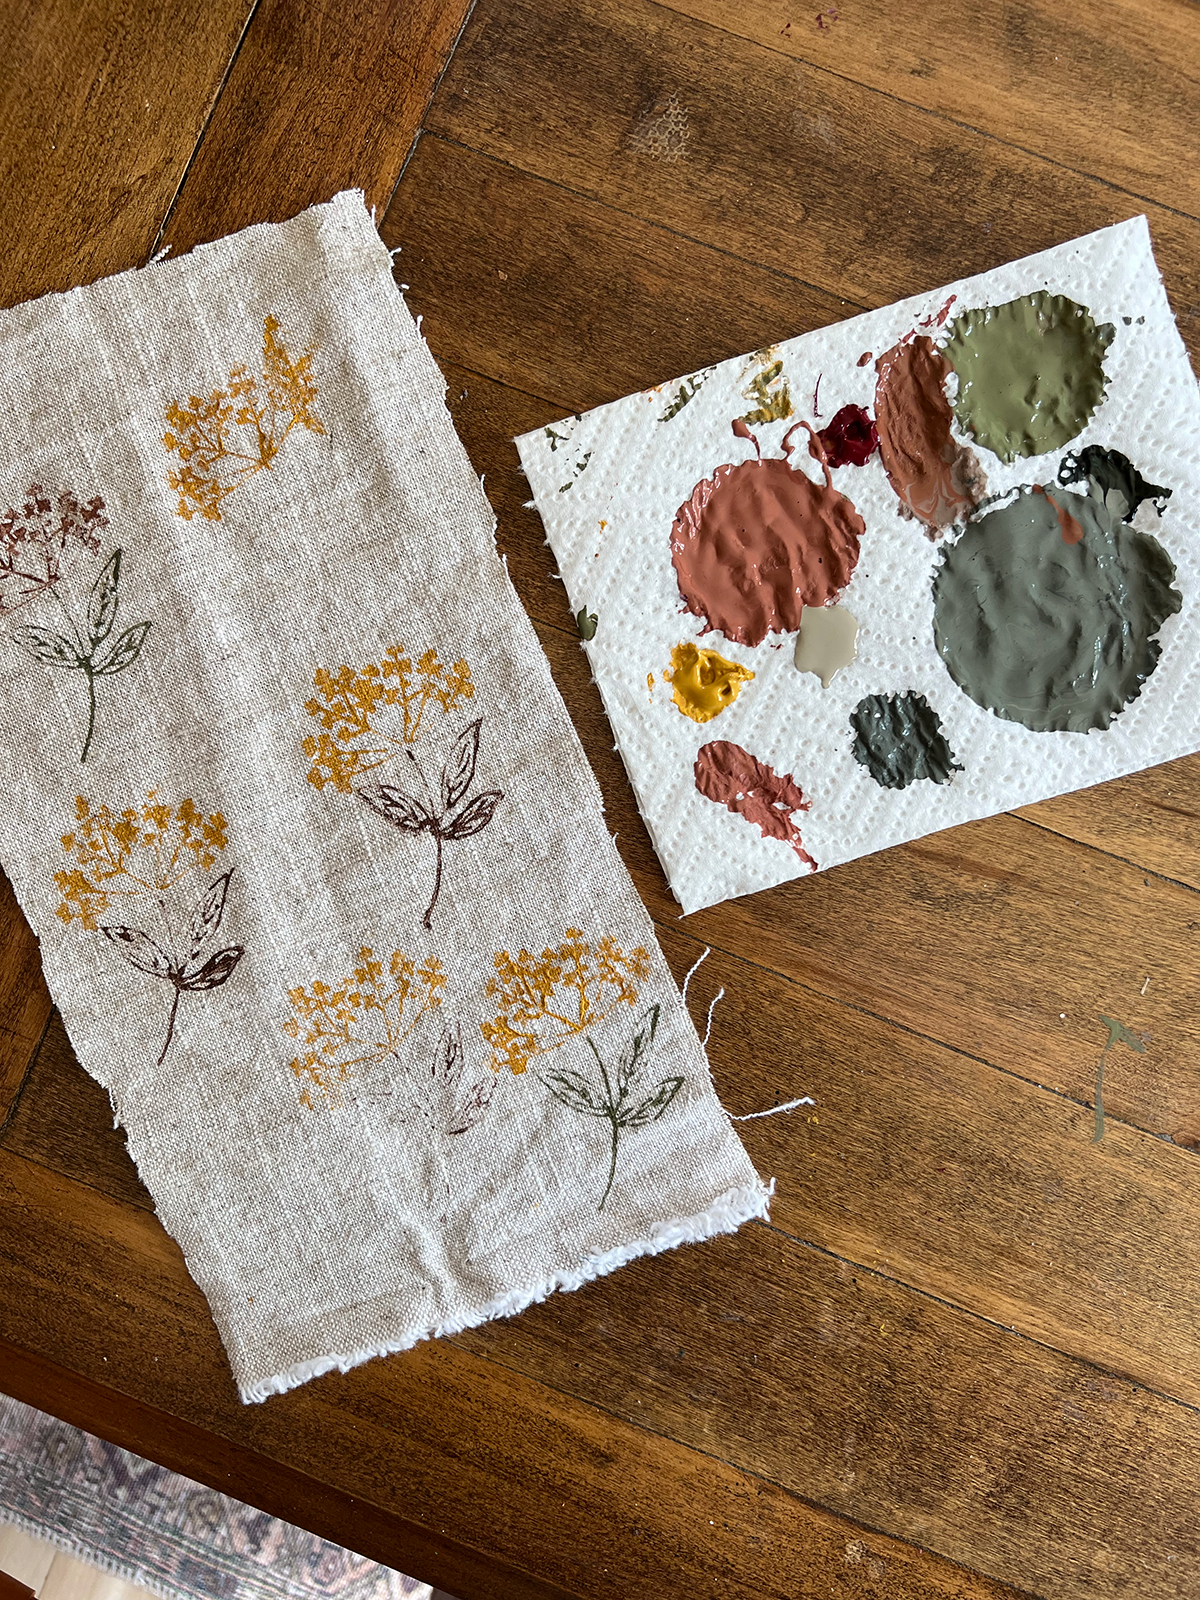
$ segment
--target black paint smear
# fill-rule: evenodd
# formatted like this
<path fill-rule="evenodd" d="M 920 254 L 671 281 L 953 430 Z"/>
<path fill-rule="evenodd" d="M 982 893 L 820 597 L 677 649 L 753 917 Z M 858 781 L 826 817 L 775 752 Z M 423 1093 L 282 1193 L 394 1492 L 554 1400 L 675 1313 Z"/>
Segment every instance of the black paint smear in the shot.
<path fill-rule="evenodd" d="M 1062 486 L 1085 482 L 1092 497 L 1105 503 L 1111 513 L 1127 523 L 1131 522 L 1138 507 L 1145 500 L 1151 500 L 1160 516 L 1173 492 L 1170 488 L 1153 485 L 1146 480 L 1121 451 L 1090 444 L 1077 453 L 1069 452 L 1059 466 L 1057 481 Z M 1125 509 L 1115 501 L 1109 502 L 1107 498 L 1110 492 L 1121 498 Z"/>
<path fill-rule="evenodd" d="M 902 789 L 918 779 L 928 779 L 940 784 L 948 782 L 953 772 L 965 770 L 958 764 L 942 731 L 941 720 L 922 694 L 911 691 L 902 694 L 865 696 L 849 717 L 855 737 L 852 754 L 882 788 Z"/>

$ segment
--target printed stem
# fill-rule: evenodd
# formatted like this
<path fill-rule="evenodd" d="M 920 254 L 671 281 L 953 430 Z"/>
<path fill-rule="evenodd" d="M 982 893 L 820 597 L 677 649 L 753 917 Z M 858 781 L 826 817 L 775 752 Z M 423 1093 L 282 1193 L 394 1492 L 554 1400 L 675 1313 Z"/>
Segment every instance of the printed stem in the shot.
<path fill-rule="evenodd" d="M 440 893 L 443 863 L 442 859 L 443 841 L 441 831 L 435 828 L 434 833 L 437 849 L 435 882 L 432 896 L 424 916 L 424 927 L 429 931 L 432 925 L 431 918 Z"/>
<path fill-rule="evenodd" d="M 597 1209 L 603 1210 L 614 1181 L 617 1156 L 619 1131 L 617 1117 L 614 1115 L 609 1118 L 611 1130 L 611 1157 L 607 1183 Z"/>
<path fill-rule="evenodd" d="M 81 660 L 80 665 L 85 673 L 88 688 L 89 706 L 87 731 L 80 759 L 81 763 L 86 761 L 93 734 L 96 706 L 94 683 L 94 674 L 90 660 Z"/>
<path fill-rule="evenodd" d="M 1102 1092 L 1103 1072 L 1105 1060 L 1111 1043 L 1111 1038 L 1109 1044 L 1106 1044 L 1100 1056 L 1098 1066 L 1095 1099 L 1095 1130 L 1092 1143 L 1096 1144 L 1102 1141 L 1105 1132 Z"/>
<path fill-rule="evenodd" d="M 170 1011 L 167 1034 L 164 1044 L 156 1065 L 162 1065 L 172 1040 L 178 1006 L 182 991 L 177 984 Z"/>

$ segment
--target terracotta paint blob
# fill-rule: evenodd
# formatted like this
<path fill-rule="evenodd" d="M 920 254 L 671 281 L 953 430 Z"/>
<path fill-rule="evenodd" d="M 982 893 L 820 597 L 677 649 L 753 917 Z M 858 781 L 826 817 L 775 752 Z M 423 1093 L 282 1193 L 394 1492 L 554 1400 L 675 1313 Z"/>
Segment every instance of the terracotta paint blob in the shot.
<path fill-rule="evenodd" d="M 1104 400 L 1107 381 L 1103 361 L 1116 332 L 1112 324 L 1096 324 L 1087 308 L 1067 297 L 1042 290 L 1000 305 L 971 309 L 960 314 L 951 325 L 944 353 L 960 381 L 955 406 L 961 426 L 1006 463 L 1061 448 L 1081 432 Z"/>
<path fill-rule="evenodd" d="M 1173 562 L 1156 539 L 1115 519 L 1101 501 L 1059 489 L 1051 493 L 1023 489 L 1013 501 L 978 518 L 946 552 L 933 580 L 935 645 L 955 683 L 982 708 L 1034 731 L 1086 732 L 1106 728 L 1141 691 L 1159 661 L 1162 646 L 1156 636 L 1168 617 L 1182 609 Z M 1073 544 L 1063 539 L 1062 512 L 1083 532 Z"/>
<path fill-rule="evenodd" d="M 927 335 L 896 344 L 876 360 L 875 412 L 881 458 L 890 483 L 901 503 L 901 513 L 920 520 L 935 538 L 970 514 L 986 492 L 987 479 L 975 453 L 957 442 L 951 434 L 952 410 L 943 385 L 952 369 Z"/>
<path fill-rule="evenodd" d="M 795 647 L 794 662 L 797 670 L 819 676 L 823 688 L 827 689 L 838 672 L 853 662 L 857 653 L 858 621 L 845 606 L 836 606 L 804 609 Z"/>
<path fill-rule="evenodd" d="M 901 789 L 922 778 L 941 784 L 949 782 L 954 771 L 964 770 L 956 761 L 943 732 L 940 718 L 922 694 L 911 691 L 900 694 L 865 696 L 850 716 L 850 727 L 855 736 L 852 750 L 854 758 L 882 788 Z"/>
<path fill-rule="evenodd" d="M 820 606 L 835 599 L 855 572 L 865 523 L 849 499 L 834 489 L 827 466 L 822 485 L 789 463 L 795 427 L 783 439 L 784 459 L 759 459 L 717 467 L 711 478 L 701 481 L 676 515 L 671 532 L 672 561 L 686 610 L 705 620 L 705 631 L 721 631 L 730 641 L 757 647 L 769 633 L 795 632 L 804 606 Z M 736 435 L 756 441 L 741 419 L 732 424 Z"/>
<path fill-rule="evenodd" d="M 780 775 L 735 743 L 715 740 L 701 747 L 694 766 L 695 786 L 701 794 L 758 826 L 763 836 L 789 844 L 799 858 L 815 872 L 818 864 L 804 849 L 793 813 L 810 809 L 810 803 L 790 775 Z"/>
<path fill-rule="evenodd" d="M 863 367 L 870 363 L 873 358 L 873 354 L 870 350 L 861 354 L 856 363 L 856 366 Z"/>
<path fill-rule="evenodd" d="M 809 451 L 811 456 L 833 468 L 849 465 L 863 466 L 878 447 L 878 436 L 875 424 L 866 408 L 853 404 L 847 404 L 838 410 L 828 425 L 822 429 L 810 440 Z"/>
<path fill-rule="evenodd" d="M 700 649 L 691 641 L 673 646 L 670 669 L 663 673 L 664 679 L 672 685 L 673 702 L 683 714 L 700 723 L 712 720 L 736 700 L 744 684 L 754 679 L 755 672 L 726 659 L 713 650 Z"/>
<path fill-rule="evenodd" d="M 1161 516 L 1172 493 L 1171 489 L 1149 483 L 1121 451 L 1089 444 L 1077 453 L 1069 452 L 1060 465 L 1056 480 L 1063 486 L 1086 482 L 1088 495 L 1100 501 L 1113 516 L 1127 523 L 1131 521 L 1138 507 L 1146 500 L 1153 502 L 1156 512 Z"/>
<path fill-rule="evenodd" d="M 1064 542 L 1071 545 L 1079 543 L 1083 537 L 1084 531 L 1082 526 L 1056 497 L 1040 485 L 1034 485 L 1031 492 L 1036 495 L 1043 495 L 1054 509 L 1058 518 L 1059 528 Z"/>

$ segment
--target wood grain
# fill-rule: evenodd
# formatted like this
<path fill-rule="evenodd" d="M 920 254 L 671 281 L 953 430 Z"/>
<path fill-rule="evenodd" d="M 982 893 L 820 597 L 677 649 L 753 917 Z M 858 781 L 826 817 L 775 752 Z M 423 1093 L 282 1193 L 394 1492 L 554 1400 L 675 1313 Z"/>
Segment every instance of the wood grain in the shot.
<path fill-rule="evenodd" d="M 218 92 L 227 65 L 253 8 L 253 0 L 145 0 L 134 8 L 114 0 L 16 0 L 0 9 L 0 162 L 0 306 L 10 304 L 144 263 Z"/>
<path fill-rule="evenodd" d="M 904 11 L 881 0 L 861 0 L 822 11 L 798 9 L 779 0 L 745 0 L 735 8 L 716 0 L 661 0 L 664 6 L 895 98 L 982 131 L 1136 194 L 1200 216 L 1200 176 L 1194 163 L 1180 159 L 1179 134 L 1200 109 L 1195 71 L 1195 11 L 1185 0 L 1082 0 L 1068 9 L 1042 0 L 991 7 L 940 0 Z"/>
<path fill-rule="evenodd" d="M 1145 210 L 1184 340 L 1200 351 L 1200 223 L 945 120 L 642 0 L 481 0 L 427 120 L 428 128 L 539 176 L 846 299 L 844 316 L 978 272 Z M 686 131 L 675 154 L 655 154 L 654 136 L 673 106 L 686 113 Z M 649 382 L 689 370 L 664 362 Z M 519 72 L 526 91 L 515 97 L 504 88 Z M 772 339 L 798 331 L 781 322 Z"/>
<path fill-rule="evenodd" d="M 383 209 L 392 193 L 434 87 L 470 7 L 471 0 L 412 0 L 400 7 L 386 0 L 340 0 L 336 6 L 316 0 L 262 0 L 161 240 L 177 253 L 255 222 L 283 220 L 345 188 L 362 188 L 368 205 Z"/>
<path fill-rule="evenodd" d="M 0 1254 L 5 1292 L 0 1307 L 0 1338 L 169 1416 L 181 1415 L 209 1434 L 209 1459 L 189 1464 L 200 1478 L 237 1494 L 246 1462 L 224 1442 L 248 1447 L 266 1464 L 281 1463 L 361 1502 L 354 1543 L 364 1553 L 473 1596 L 659 1597 L 667 1593 L 726 1592 L 768 1600 L 815 1600 L 828 1594 L 827 1572 L 848 1568 L 847 1594 L 868 1593 L 874 1559 L 895 1579 L 895 1594 L 922 1600 L 996 1596 L 998 1588 L 885 1538 L 855 1530 L 772 1484 L 592 1404 L 441 1341 L 253 1407 L 238 1406 L 203 1297 L 187 1277 L 179 1252 L 151 1215 L 5 1152 L 0 1154 Z M 413 1526 L 440 1532 L 441 1546 L 399 1542 Z M 270 1471 L 250 1496 L 257 1504 L 275 1504 Z M 495 1557 L 494 1577 L 467 1563 L 476 1550 Z M 175 1457 L 165 1428 L 151 1453 Z M 709 1252 L 689 1251 L 686 1257 L 701 1264 Z"/>
<path fill-rule="evenodd" d="M 18 907 L 13 889 L 6 876 L 0 870 L 0 1130 L 10 1114 L 50 1016 L 51 1002 L 41 969 L 38 943 Z"/>

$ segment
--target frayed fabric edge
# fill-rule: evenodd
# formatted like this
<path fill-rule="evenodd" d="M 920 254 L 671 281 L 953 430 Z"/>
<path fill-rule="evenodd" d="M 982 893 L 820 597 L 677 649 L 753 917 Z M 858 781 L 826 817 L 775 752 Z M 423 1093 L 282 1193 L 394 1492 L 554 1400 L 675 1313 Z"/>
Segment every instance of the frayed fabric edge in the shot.
<path fill-rule="evenodd" d="M 556 1272 L 533 1286 L 513 1290 L 457 1318 L 434 1325 L 405 1339 L 364 1347 L 349 1353 L 315 1357 L 238 1390 L 243 1403 L 259 1403 L 332 1371 L 346 1372 L 370 1360 L 405 1351 L 428 1338 L 452 1335 L 489 1321 L 514 1315 L 558 1291 L 573 1291 L 635 1259 L 735 1231 L 745 1222 L 757 1218 L 766 1220 L 775 1185 L 773 1179 L 768 1185 L 760 1181 L 725 1192 L 700 1214 L 656 1224 L 648 1236 L 588 1258 L 577 1268 Z"/>

